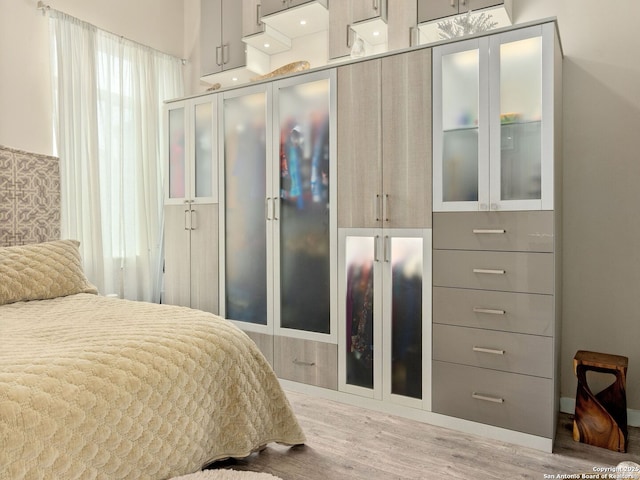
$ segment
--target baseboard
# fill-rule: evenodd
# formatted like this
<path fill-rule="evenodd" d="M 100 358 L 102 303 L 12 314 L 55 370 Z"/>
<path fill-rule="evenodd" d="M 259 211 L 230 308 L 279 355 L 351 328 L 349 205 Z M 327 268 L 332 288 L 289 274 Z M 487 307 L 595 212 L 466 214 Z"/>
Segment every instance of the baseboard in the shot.
<path fill-rule="evenodd" d="M 567 397 L 561 397 L 560 402 L 560 411 L 564 413 L 574 414 L 575 410 L 575 399 Z M 640 427 L 640 410 L 628 409 L 627 412 L 627 422 L 628 426 L 636 427 Z"/>

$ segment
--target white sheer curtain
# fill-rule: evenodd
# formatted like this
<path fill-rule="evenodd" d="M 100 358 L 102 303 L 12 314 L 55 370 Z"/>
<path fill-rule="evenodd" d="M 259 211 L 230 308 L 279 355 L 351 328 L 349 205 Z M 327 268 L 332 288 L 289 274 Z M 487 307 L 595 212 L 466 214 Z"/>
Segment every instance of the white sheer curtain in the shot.
<path fill-rule="evenodd" d="M 163 150 L 162 101 L 183 95 L 182 65 L 180 60 L 104 31 L 63 13 L 51 10 L 50 15 L 54 134 L 58 155 L 61 161 L 62 215 L 62 237 L 80 240 L 86 274 L 102 294 L 117 294 L 123 298 L 158 302 L 160 296 L 162 260 Z"/>

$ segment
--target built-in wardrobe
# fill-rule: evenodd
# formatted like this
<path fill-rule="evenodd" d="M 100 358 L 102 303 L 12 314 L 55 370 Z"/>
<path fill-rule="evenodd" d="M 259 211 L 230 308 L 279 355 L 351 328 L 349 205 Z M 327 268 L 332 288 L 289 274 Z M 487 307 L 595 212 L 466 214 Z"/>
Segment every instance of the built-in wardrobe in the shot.
<path fill-rule="evenodd" d="M 558 366 L 560 319 L 561 52 L 555 22 L 547 22 L 350 61 L 274 79 L 167 103 L 167 189 L 165 219 L 165 300 L 211 311 L 231 320 L 256 341 L 286 388 L 551 451 L 558 408 Z"/>

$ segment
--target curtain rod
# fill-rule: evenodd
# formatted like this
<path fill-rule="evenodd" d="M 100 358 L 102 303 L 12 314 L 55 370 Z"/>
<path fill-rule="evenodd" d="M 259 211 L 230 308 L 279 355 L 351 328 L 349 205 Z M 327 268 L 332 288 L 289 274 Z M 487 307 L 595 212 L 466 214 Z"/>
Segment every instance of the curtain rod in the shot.
<path fill-rule="evenodd" d="M 46 4 L 41 0 L 38 0 L 36 8 L 42 11 L 43 17 L 47 12 L 51 10 L 50 5 Z M 146 48 L 150 48 L 154 50 L 153 48 L 135 41 L 128 39 L 121 35 L 118 35 L 114 33 L 101 29 L 102 30 L 107 32 L 122 39 L 125 39 L 132 42 L 142 46 Z M 182 65 L 187 65 L 187 60 L 183 58 L 180 58 Z M 166 54 L 168 53 L 160 52 L 166 55 L 172 56 L 174 55 Z"/>

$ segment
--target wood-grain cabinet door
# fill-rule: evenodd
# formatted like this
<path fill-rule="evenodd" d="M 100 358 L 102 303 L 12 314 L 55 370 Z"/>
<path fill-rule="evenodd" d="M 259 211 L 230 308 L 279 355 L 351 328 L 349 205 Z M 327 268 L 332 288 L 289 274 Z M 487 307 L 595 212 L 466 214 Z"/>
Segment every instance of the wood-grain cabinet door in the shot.
<path fill-rule="evenodd" d="M 375 228 L 380 226 L 381 210 L 381 178 L 382 174 L 381 153 L 381 80 L 380 59 L 375 59 L 345 66 L 338 68 L 337 116 L 338 186 L 338 227 L 350 227 Z"/>
<path fill-rule="evenodd" d="M 188 229 L 187 218 L 189 214 L 189 204 L 182 205 L 165 205 L 165 237 L 164 292 L 162 303 L 190 307 L 190 264 L 189 251 L 190 233 Z"/>
<path fill-rule="evenodd" d="M 430 228 L 432 207 L 431 150 L 432 146 L 431 105 L 431 49 L 421 49 L 416 51 L 383 58 L 381 65 L 382 95 L 382 144 L 383 172 L 382 181 L 383 227 L 388 228 Z"/>
<path fill-rule="evenodd" d="M 217 204 L 198 204 L 192 205 L 191 218 L 191 290 L 190 294 L 191 302 L 191 307 L 217 314 L 219 310 L 218 291 L 218 261 L 219 252 L 218 247 L 218 219 L 219 213 Z"/>

